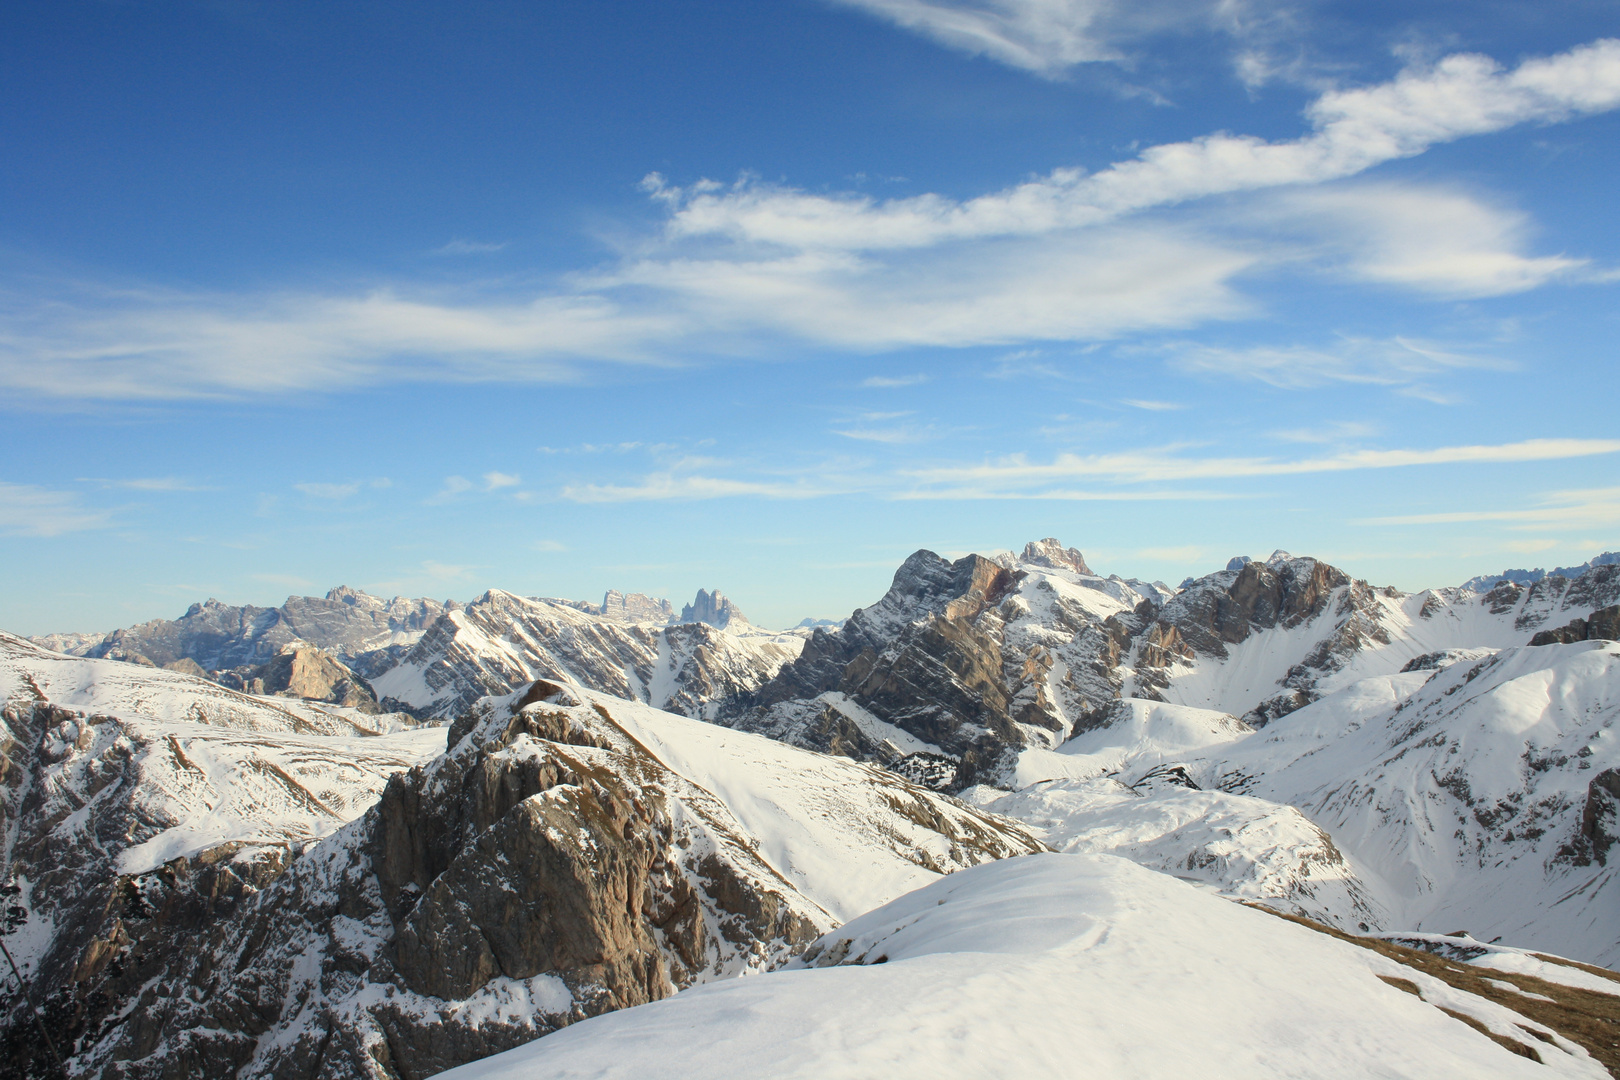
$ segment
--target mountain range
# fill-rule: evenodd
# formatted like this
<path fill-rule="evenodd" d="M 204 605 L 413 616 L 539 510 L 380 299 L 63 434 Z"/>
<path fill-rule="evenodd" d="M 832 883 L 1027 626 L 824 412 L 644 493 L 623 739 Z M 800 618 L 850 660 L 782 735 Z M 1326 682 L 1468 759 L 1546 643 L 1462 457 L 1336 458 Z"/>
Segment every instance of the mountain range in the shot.
<path fill-rule="evenodd" d="M 905 559 L 886 594 L 836 624 L 763 631 L 717 591 L 686 605 L 609 591 L 601 605 L 491 591 L 468 602 L 380 599 L 347 588 L 268 609 L 196 604 L 182 617 L 98 635 L 0 636 L 7 943 L 43 1012 L 33 1021 L 14 994 L 2 1038 L 20 1076 L 50 1074 L 44 1026 L 81 1076 L 416 1077 L 465 1066 L 469 1075 L 756 1075 L 778 1017 L 801 1036 L 787 1076 L 835 1073 L 817 1042 L 863 1015 L 871 1035 L 849 1051 L 855 1075 L 880 1071 L 890 1041 L 938 1022 L 916 1053 L 946 1075 L 979 1075 L 944 1049 L 971 1013 L 991 1017 L 1021 1073 L 1084 1053 L 1130 1060 L 1130 1047 L 1231 1041 L 1243 1075 L 1512 1075 L 1529 1056 L 1571 1077 L 1615 1068 L 1620 912 L 1611 858 L 1620 830 L 1620 564 L 1599 559 L 1571 573 L 1406 594 L 1281 551 L 1172 586 L 1094 573 L 1080 552 L 1047 538 L 1012 553 Z M 1251 1055 L 1245 1030 L 1291 1024 L 1363 1064 L 1333 1072 Z M 1111 1032 L 1014 1037 L 1044 1006 L 989 989 L 1019 979 Z M 1142 1017 L 1176 998 L 1246 1001 L 1247 1015 L 1163 1032 Z M 705 1057 L 702 1032 L 734 1031 L 735 1060 Z M 1198 973 L 1176 989 L 1150 989 L 1179 963 Z M 662 1066 L 640 1056 L 642 1045 L 672 1048 Z M 894 975 L 838 974 L 893 961 Z"/>

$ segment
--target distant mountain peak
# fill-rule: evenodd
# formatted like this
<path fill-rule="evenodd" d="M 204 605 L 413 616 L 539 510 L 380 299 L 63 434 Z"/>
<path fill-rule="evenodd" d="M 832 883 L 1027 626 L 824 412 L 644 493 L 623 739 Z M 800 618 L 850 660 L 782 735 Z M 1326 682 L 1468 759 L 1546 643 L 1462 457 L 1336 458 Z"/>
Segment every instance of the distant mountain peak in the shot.
<path fill-rule="evenodd" d="M 684 605 L 679 619 L 680 623 L 704 623 L 724 630 L 733 623 L 749 623 L 740 608 L 718 590 L 710 591 L 699 589 L 692 604 Z"/>
<path fill-rule="evenodd" d="M 1050 537 L 1027 543 L 1020 558 L 1019 562 L 1057 569 L 1067 569 L 1077 573 L 1091 576 L 1094 572 L 1087 565 L 1081 552 L 1077 549 L 1064 547 L 1058 539 Z"/>
<path fill-rule="evenodd" d="M 1493 574 L 1475 576 L 1462 584 L 1462 588 L 1477 592 L 1487 592 L 1504 580 L 1520 585 L 1534 584 L 1553 576 L 1575 579 L 1597 566 L 1620 563 L 1620 552 L 1609 551 L 1596 556 L 1585 563 L 1569 567 L 1557 567 L 1550 571 L 1541 568 L 1529 569 L 1511 569 Z"/>

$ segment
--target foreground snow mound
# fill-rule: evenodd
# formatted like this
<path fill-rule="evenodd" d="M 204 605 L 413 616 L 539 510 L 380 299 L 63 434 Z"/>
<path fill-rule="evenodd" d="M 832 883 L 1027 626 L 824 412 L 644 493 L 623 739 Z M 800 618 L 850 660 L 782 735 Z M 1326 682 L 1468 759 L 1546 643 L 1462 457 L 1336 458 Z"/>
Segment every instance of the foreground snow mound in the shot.
<path fill-rule="evenodd" d="M 1023 1078 L 1033 1076 L 1184 1080 L 1189 1075 L 1214 1078 L 1407 1077 L 1429 1079 L 1604 1077 L 1606 1072 L 1579 1047 L 1524 1017 L 1369 951 L 1220 899 L 1115 857 L 1032 855 L 967 870 L 900 898 L 819 939 L 794 970 L 689 991 L 665 1001 L 591 1020 L 505 1054 L 444 1074 L 447 1080 L 814 1077 Z M 1544 1065 L 1517 1055 L 1436 1007 L 1441 1004 L 1520 1044 L 1533 1033 Z M 1416 985 L 1424 999 L 1380 981 L 1383 976 Z"/>

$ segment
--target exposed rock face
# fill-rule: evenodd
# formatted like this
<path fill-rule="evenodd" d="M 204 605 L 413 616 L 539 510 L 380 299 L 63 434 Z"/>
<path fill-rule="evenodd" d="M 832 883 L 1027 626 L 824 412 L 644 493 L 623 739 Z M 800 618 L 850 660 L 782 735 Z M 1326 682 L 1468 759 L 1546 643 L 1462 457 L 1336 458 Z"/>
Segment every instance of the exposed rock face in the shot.
<path fill-rule="evenodd" d="M 805 637 L 800 633 L 773 634 L 751 629 L 743 619 L 722 630 L 701 622 L 667 626 L 611 620 L 563 601 L 520 597 L 492 589 L 460 610 L 444 614 L 398 664 L 370 681 L 386 707 L 406 709 L 420 716 L 454 718 L 483 696 L 509 693 L 535 679 L 577 681 L 586 688 L 691 716 L 711 715 L 722 699 L 751 692 L 797 654 Z"/>
<path fill-rule="evenodd" d="M 701 622 L 722 629 L 730 628 L 733 624 L 747 624 L 748 620 L 737 606 L 717 590 L 710 592 L 700 588 L 693 603 L 683 607 L 679 621 L 683 623 Z"/>
<path fill-rule="evenodd" d="M 1540 631 L 1529 641 L 1534 646 L 1602 639 L 1611 640 L 1620 639 L 1620 604 L 1593 611 L 1589 617 L 1574 619 L 1560 629 Z"/>
<path fill-rule="evenodd" d="M 220 673 L 218 680 L 221 684 L 253 695 L 270 695 L 330 703 L 373 714 L 383 711 L 369 684 L 342 663 L 320 649 L 295 644 L 287 646 L 274 660 L 255 667 Z M 206 675 L 193 662 L 180 661 L 198 669 L 191 674 Z"/>
<path fill-rule="evenodd" d="M 106 743 L 117 721 L 93 723 L 41 700 L 15 700 L 7 710 L 4 826 L 20 843 L 6 855 L 23 883 L 29 925 L 60 927 L 47 954 L 26 955 L 50 999 L 49 1019 L 76 1075 L 125 1080 L 162 1077 L 391 1078 L 425 1076 L 513 1046 L 587 1016 L 660 998 L 690 983 L 770 967 L 836 923 L 842 889 L 866 906 L 858 874 L 818 871 L 827 855 L 804 858 L 811 842 L 892 883 L 881 898 L 961 866 L 1042 848 L 1018 827 L 909 785 L 894 776 L 642 709 L 632 723 L 612 713 L 638 707 L 597 698 L 583 704 L 560 686 L 537 682 L 524 694 L 485 703 L 453 726 L 449 753 L 392 776 L 368 813 L 317 846 L 230 843 L 141 870 L 130 859 L 160 781 L 139 749 L 123 761 L 105 751 L 76 770 L 96 785 L 67 800 L 48 770 Z M 662 760 L 659 738 L 674 738 L 691 770 L 704 752 L 691 738 L 740 740 L 742 815 Z M 775 867 L 742 819 L 780 806 L 800 835 L 771 837 L 788 869 Z M 97 806 L 110 790 L 124 795 L 91 815 L 84 843 L 64 847 L 60 823 L 74 804 Z M 32 1052 L 26 1028 L 0 1031 L 18 1061 Z"/>
<path fill-rule="evenodd" d="M 607 590 L 600 611 L 607 618 L 630 622 L 650 622 L 662 625 L 673 621 L 675 616 L 673 607 L 668 600 L 637 593 L 627 595 L 615 590 Z"/>

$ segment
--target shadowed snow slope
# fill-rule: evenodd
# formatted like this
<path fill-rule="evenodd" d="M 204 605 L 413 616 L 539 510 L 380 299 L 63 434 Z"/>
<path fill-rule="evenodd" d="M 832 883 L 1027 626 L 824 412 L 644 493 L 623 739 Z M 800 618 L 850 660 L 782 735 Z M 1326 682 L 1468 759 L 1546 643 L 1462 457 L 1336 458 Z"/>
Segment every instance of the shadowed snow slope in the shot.
<path fill-rule="evenodd" d="M 965 870 L 853 921 L 814 944 L 793 970 L 695 989 L 665 1001 L 588 1021 L 505 1054 L 445 1074 L 446 1080 L 798 1077 L 824 1079 L 887 1076 L 965 1077 L 1218 1078 L 1410 1077 L 1421 1080 L 1606 1076 L 1585 1051 L 1517 1014 L 1372 952 L 1214 897 L 1115 857 L 1033 855 Z M 1435 1006 L 1454 1010 L 1519 1043 L 1533 1031 L 1545 1065 L 1515 1055 Z M 1380 981 L 1380 976 L 1406 980 L 1423 992 L 1424 1000 Z"/>

